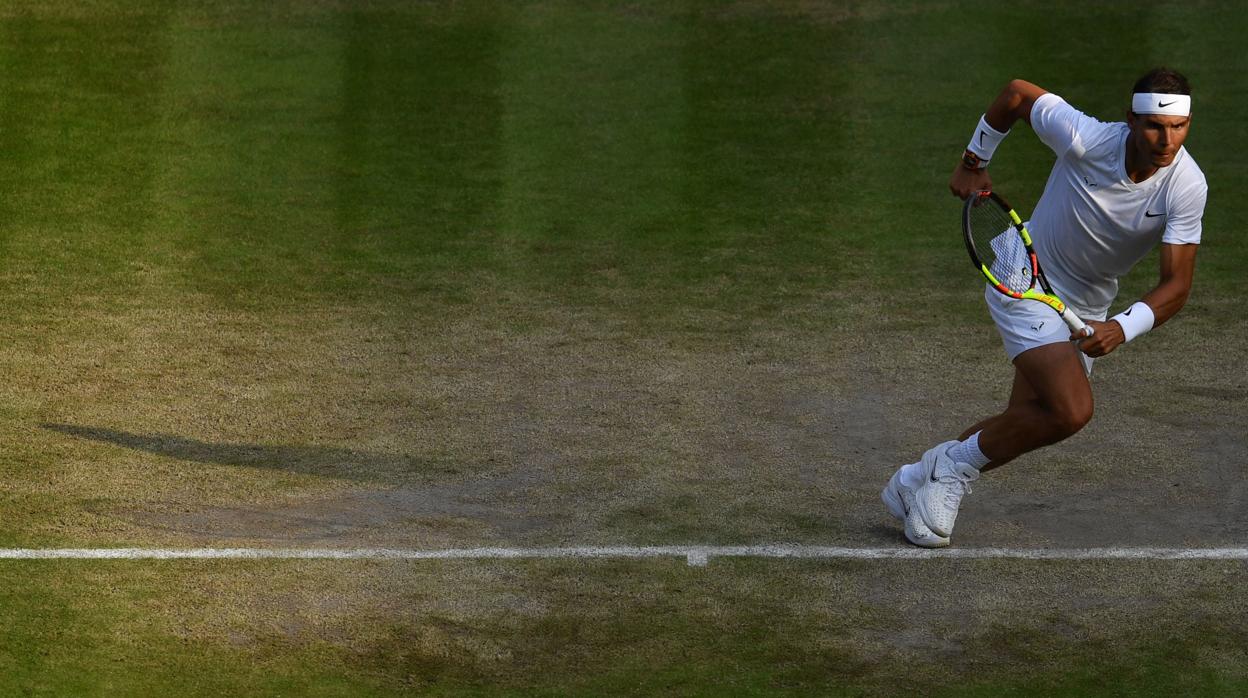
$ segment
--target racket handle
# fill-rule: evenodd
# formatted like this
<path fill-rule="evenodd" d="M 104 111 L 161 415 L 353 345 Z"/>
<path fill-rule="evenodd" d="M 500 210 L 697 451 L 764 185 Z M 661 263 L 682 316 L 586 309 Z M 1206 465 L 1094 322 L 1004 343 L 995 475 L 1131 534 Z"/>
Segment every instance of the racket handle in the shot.
<path fill-rule="evenodd" d="M 1093 327 L 1085 323 L 1066 306 L 1061 313 L 1063 319 L 1074 333 L 1079 334 L 1086 338 L 1092 336 L 1094 332 Z"/>

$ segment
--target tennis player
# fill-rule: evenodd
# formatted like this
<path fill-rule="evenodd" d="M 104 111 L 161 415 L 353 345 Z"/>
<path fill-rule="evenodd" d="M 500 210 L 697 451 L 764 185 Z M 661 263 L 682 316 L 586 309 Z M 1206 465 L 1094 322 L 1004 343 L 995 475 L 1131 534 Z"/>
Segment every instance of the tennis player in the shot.
<path fill-rule="evenodd" d="M 1028 226 L 1040 261 L 1056 294 L 1095 330 L 1091 338 L 1076 338 L 1051 308 L 1036 301 L 1011 299 L 986 287 L 985 298 L 1015 371 L 1011 396 L 1003 412 L 968 427 L 957 440 L 935 445 L 918 462 L 900 467 L 881 494 L 891 514 L 905 522 L 905 534 L 912 543 L 925 547 L 948 546 L 962 498 L 982 471 L 1005 464 L 1020 455 L 1067 438 L 1087 424 L 1093 415 L 1093 397 L 1088 378 L 1094 361 L 1168 321 L 1184 306 L 1190 292 L 1207 194 L 1206 177 L 1183 146 L 1191 125 L 1191 91 L 1187 78 L 1173 70 L 1158 67 L 1135 83 L 1125 122 L 1104 123 L 1082 113 L 1058 96 L 1022 79 L 1009 82 L 981 118 L 961 161 L 948 183 L 952 193 L 961 199 L 992 186 L 987 168 L 1001 142 L 1018 120 L 1026 121 L 1041 141 L 1055 152 L 1056 161 Z M 1160 243 L 1160 278 L 1156 286 L 1117 314 L 1106 319 L 1118 289 L 1118 279 Z"/>

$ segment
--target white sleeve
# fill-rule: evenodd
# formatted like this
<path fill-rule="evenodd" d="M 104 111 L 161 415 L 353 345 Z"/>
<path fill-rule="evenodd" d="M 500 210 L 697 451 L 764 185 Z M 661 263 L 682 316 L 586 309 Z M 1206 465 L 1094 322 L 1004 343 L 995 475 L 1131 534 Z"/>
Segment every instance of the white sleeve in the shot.
<path fill-rule="evenodd" d="M 1199 181 L 1175 194 L 1167 205 L 1168 209 L 1167 223 L 1162 239 L 1163 244 L 1199 244 L 1201 240 L 1203 214 L 1207 198 L 1207 185 L 1202 177 Z"/>
<path fill-rule="evenodd" d="M 1031 126 L 1042 142 L 1055 152 L 1059 159 L 1069 154 L 1076 159 L 1081 159 L 1087 150 L 1097 143 L 1111 126 L 1078 111 L 1059 96 L 1052 93 L 1046 93 L 1037 99 L 1033 104 L 1030 115 Z"/>

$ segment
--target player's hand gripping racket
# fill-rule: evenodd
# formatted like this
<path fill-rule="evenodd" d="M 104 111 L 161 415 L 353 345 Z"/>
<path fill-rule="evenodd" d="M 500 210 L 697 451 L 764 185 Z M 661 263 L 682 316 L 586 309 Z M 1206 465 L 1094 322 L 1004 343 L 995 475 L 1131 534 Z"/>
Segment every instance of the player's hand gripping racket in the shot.
<path fill-rule="evenodd" d="M 964 203 L 962 221 L 966 245 L 973 263 L 983 274 L 994 289 L 1012 298 L 1035 300 L 1046 304 L 1057 312 L 1074 333 L 1086 337 L 1092 335 L 1093 329 L 1076 316 L 1053 292 L 1042 271 L 1029 234 L 1022 221 L 1013 208 L 994 192 L 980 191 L 969 196 Z M 1041 290 L 1035 289 L 1038 281 Z"/>

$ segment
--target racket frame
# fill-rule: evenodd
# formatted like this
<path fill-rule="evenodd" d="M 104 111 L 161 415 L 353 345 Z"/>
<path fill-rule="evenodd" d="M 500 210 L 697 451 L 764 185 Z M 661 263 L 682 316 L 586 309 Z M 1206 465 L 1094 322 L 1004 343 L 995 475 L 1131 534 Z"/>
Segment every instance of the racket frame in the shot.
<path fill-rule="evenodd" d="M 1072 332 L 1086 337 L 1092 334 L 1093 328 L 1085 323 L 1053 292 L 1042 270 L 1029 233 L 1021 219 L 1010 204 L 994 192 L 985 190 L 971 194 L 964 203 L 962 221 L 965 243 L 973 264 L 983 275 L 995 290 L 1011 298 L 1032 300 L 1044 303 L 1056 311 Z M 978 205 L 996 205 L 1006 212 L 1023 243 L 1031 266 L 1031 286 L 1026 290 L 1019 293 L 1001 283 L 979 257 L 972 235 L 970 217 L 972 208 Z M 992 202 L 976 203 L 986 197 Z M 1043 292 L 1035 290 L 1038 281 Z"/>

